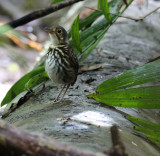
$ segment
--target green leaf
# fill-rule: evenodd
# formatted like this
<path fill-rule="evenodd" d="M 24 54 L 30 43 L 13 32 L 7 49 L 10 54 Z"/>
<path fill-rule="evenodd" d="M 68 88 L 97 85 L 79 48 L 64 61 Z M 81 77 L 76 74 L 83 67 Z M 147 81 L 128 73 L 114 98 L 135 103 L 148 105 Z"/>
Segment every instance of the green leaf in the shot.
<path fill-rule="evenodd" d="M 86 29 L 90 27 L 92 23 L 102 15 L 103 15 L 103 12 L 101 11 L 96 11 L 96 10 L 93 12 L 85 18 L 80 20 L 79 23 L 79 29 L 84 31 L 84 29 Z M 119 13 L 114 11 L 117 10 L 118 5 L 116 5 L 120 3 L 121 2 L 116 3 L 118 2 L 116 1 L 112 0 L 114 1 L 109 2 L 110 9 L 114 12 L 117 13 Z M 69 31 L 69 38 L 71 35 L 71 31 Z"/>
<path fill-rule="evenodd" d="M 136 108 L 153 109 L 159 109 L 160 107 L 160 86 L 151 86 L 149 87 L 145 87 L 128 89 L 124 90 L 116 91 L 108 93 L 96 94 L 91 94 L 87 96 L 90 97 L 91 97 L 95 99 L 96 100 L 108 105 L 115 106 L 131 108 Z"/>
<path fill-rule="evenodd" d="M 81 31 L 83 29 L 81 28 L 87 27 L 93 23 L 96 19 L 102 15 L 102 12 L 96 11 L 94 11 L 94 12 L 90 14 L 90 15 L 83 19 L 79 21 L 79 27 Z"/>
<path fill-rule="evenodd" d="M 158 130 L 151 129 L 153 128 L 151 126 L 150 129 L 138 126 L 135 126 L 134 128 L 139 131 L 145 134 L 146 138 L 151 141 L 158 145 L 160 145 L 160 129 Z"/>
<path fill-rule="evenodd" d="M 96 91 L 100 93 L 105 93 L 113 91 L 130 87 L 138 85 L 143 84 L 150 82 L 159 81 L 160 79 L 160 60 L 158 60 L 151 63 L 149 63 L 131 70 L 129 70 L 110 79 L 105 81 L 100 85 L 98 87 Z"/>
<path fill-rule="evenodd" d="M 88 16 L 85 18 L 81 20 L 79 20 L 79 30 L 82 30 L 83 28 L 87 29 L 96 19 L 102 15 L 102 12 L 96 11 L 93 12 Z M 71 30 L 69 30 L 69 32 L 68 36 L 71 37 Z"/>
<path fill-rule="evenodd" d="M 156 135 L 150 135 L 146 134 L 146 137 L 157 145 L 160 145 L 160 136 L 159 138 L 160 134 L 158 136 Z"/>
<path fill-rule="evenodd" d="M 101 31 L 95 32 L 95 35 L 94 33 L 91 37 L 90 35 L 86 40 L 85 39 L 82 45 L 82 47 L 86 48 L 85 52 L 83 52 L 79 60 L 79 61 L 83 61 L 92 51 L 97 45 L 101 40 L 105 34 L 109 27 L 105 27 L 107 28 Z"/>
<path fill-rule="evenodd" d="M 0 35 L 4 35 L 4 32 L 9 31 L 14 29 L 10 26 L 5 24 L 1 26 L 0 27 Z"/>
<path fill-rule="evenodd" d="M 98 8 L 101 9 L 106 19 L 111 23 L 112 23 L 112 20 L 110 14 L 108 2 L 107 0 L 98 0 Z"/>
<path fill-rule="evenodd" d="M 151 126 L 150 128 L 146 128 L 141 126 L 134 126 L 135 129 L 149 135 L 158 137 L 159 135 L 160 137 L 160 129 L 158 130 L 154 130 Z"/>
<path fill-rule="evenodd" d="M 84 19 L 79 22 L 79 26 L 82 31 L 81 33 L 80 31 L 80 41 L 82 46 L 82 50 L 84 54 L 85 53 L 90 54 L 92 51 L 96 46 L 99 42 L 100 40 L 96 42 L 98 43 L 93 45 L 91 44 L 95 42 L 95 40 L 101 39 L 102 34 L 99 35 L 99 37 L 98 39 L 96 32 L 97 34 L 98 30 L 100 33 L 104 31 L 106 32 L 105 29 L 107 29 L 112 25 L 105 19 L 100 20 L 102 21 L 97 22 L 91 26 L 90 26 L 96 19 L 102 15 L 102 12 L 94 11 L 96 12 L 91 13 L 88 17 Z M 111 12 L 118 14 L 122 14 L 125 9 L 126 9 L 126 5 L 120 5 L 122 1 L 123 0 L 114 0 L 109 3 Z M 76 53 L 77 55 L 78 53 L 78 52 L 74 43 L 72 42 L 74 41 L 70 41 L 71 45 L 73 46 Z M 112 15 L 112 22 L 115 22 L 118 17 L 119 16 L 116 16 Z M 90 42 L 88 46 L 87 44 L 87 48 L 83 46 L 86 43 L 87 39 L 89 43 Z M 85 54 L 81 57 L 84 57 L 79 59 L 82 61 L 83 60 L 88 56 L 87 54 L 85 58 L 84 56 Z M 130 4 L 133 0 L 130 0 L 129 3 Z M 92 39 L 91 41 L 91 37 L 92 35 Z M 81 29 L 84 28 L 84 30 Z M 70 32 L 69 35 L 70 37 Z M 96 36 L 95 35 L 96 33 Z"/>
<path fill-rule="evenodd" d="M 151 141 L 158 145 L 160 145 L 160 125 L 152 122 L 141 119 L 137 117 L 131 116 L 126 116 L 126 120 L 127 119 L 137 125 L 139 126 L 134 126 L 135 129 L 145 134 L 146 138 Z"/>
<path fill-rule="evenodd" d="M 82 52 L 82 48 L 80 40 L 79 31 L 79 14 L 76 19 L 74 21 L 72 27 L 72 39 L 75 46 L 79 52 Z"/>
<path fill-rule="evenodd" d="M 102 19 L 102 20 L 92 26 L 80 33 L 80 41 L 82 42 L 95 33 L 99 31 L 103 31 L 106 27 L 109 27 L 112 26 L 108 23 L 109 22 L 104 19 Z"/>
<path fill-rule="evenodd" d="M 82 46 L 82 50 L 83 52 L 81 56 L 80 57 L 79 61 L 83 61 L 92 51 L 97 45 L 103 37 L 104 35 L 107 31 L 111 25 L 111 23 L 105 19 L 102 19 L 102 20 L 89 27 L 80 33 L 80 39 Z M 125 5 L 120 7 L 121 0 L 115 1 L 117 0 L 110 2 L 110 10 L 114 13 L 119 14 L 121 14 L 126 8 L 126 6 Z M 95 13 L 94 15 L 92 12 L 91 17 L 92 17 L 96 19 L 102 14 L 98 13 L 100 14 Z M 115 22 L 118 17 L 116 16 L 112 16 L 112 23 Z M 88 24 L 85 20 L 84 24 L 82 21 L 82 27 L 83 25 Z M 92 22 L 92 21 L 89 17 L 90 22 Z M 132 1 L 132 0 L 128 3 L 130 4 Z M 119 10 L 121 10 L 121 12 L 119 13 Z M 73 43 L 72 46 L 74 46 Z M 97 12 L 96 10 L 95 12 Z"/>
<path fill-rule="evenodd" d="M 97 7 L 98 9 L 102 9 L 100 7 L 100 1 L 102 0 L 98 0 Z"/>
<path fill-rule="evenodd" d="M 156 131 L 160 131 L 160 125 L 158 124 L 156 124 L 152 122 L 141 119 L 137 117 L 131 116 L 126 116 L 126 120 L 127 119 L 134 123 L 134 124 L 148 128 L 151 128 L 155 130 Z"/>
<path fill-rule="evenodd" d="M 63 1 L 65 0 L 52 0 L 51 4 L 55 4 Z"/>
<path fill-rule="evenodd" d="M 2 106 L 12 101 L 12 99 L 13 99 L 19 94 L 24 91 L 25 91 L 25 86 L 28 81 L 34 76 L 41 73 L 42 72 L 44 72 L 44 66 L 40 67 L 38 67 L 34 69 L 30 72 L 25 75 L 19 80 L 15 83 L 7 93 L 5 97 L 1 103 L 1 107 Z"/>
<path fill-rule="evenodd" d="M 48 76 L 46 72 L 42 72 L 42 73 L 36 75 L 29 79 L 29 80 L 25 85 L 25 90 L 31 91 L 30 90 L 30 89 L 44 81 L 48 79 Z"/>

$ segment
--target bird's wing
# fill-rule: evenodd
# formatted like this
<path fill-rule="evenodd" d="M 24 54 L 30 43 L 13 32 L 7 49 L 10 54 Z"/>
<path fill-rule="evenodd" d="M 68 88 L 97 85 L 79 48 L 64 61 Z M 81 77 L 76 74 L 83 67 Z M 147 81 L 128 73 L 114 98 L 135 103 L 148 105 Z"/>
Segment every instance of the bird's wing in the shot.
<path fill-rule="evenodd" d="M 66 44 L 57 48 L 61 49 L 61 52 L 63 52 L 63 54 L 67 60 L 67 61 L 74 70 L 76 75 L 78 72 L 78 67 L 79 69 L 78 61 L 77 57 L 73 50 L 73 48 L 68 44 Z"/>
<path fill-rule="evenodd" d="M 78 72 L 78 70 L 79 66 L 77 57 L 73 50 L 73 49 L 70 45 L 69 47 L 69 55 L 71 56 L 70 59 L 72 64 L 70 64 L 74 67 L 75 67 L 77 74 Z"/>

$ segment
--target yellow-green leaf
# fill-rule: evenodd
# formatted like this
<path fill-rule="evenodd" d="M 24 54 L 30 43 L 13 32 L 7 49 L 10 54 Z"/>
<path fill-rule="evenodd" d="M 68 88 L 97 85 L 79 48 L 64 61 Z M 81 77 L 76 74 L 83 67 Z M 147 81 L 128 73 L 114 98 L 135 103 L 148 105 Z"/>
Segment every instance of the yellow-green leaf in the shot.
<path fill-rule="evenodd" d="M 82 52 L 82 48 L 80 40 L 79 31 L 79 14 L 76 19 L 74 21 L 72 27 L 72 40 L 75 46 L 79 52 Z"/>
<path fill-rule="evenodd" d="M 109 5 L 108 4 L 108 0 L 98 0 L 98 8 L 101 9 L 106 19 L 111 23 L 112 23 L 112 19 L 110 15 Z"/>
<path fill-rule="evenodd" d="M 115 106 L 131 108 L 151 109 L 160 109 L 160 86 L 149 86 L 151 87 L 146 87 L 127 89 L 121 90 L 108 93 L 96 94 L 91 94 L 87 96 L 90 97 L 91 97 L 98 101 L 108 105 Z"/>
<path fill-rule="evenodd" d="M 151 128 L 155 130 L 156 132 L 157 130 L 160 131 L 160 125 L 146 120 L 141 119 L 137 117 L 131 116 L 126 116 L 126 118 L 137 125 L 142 126 L 147 128 Z"/>
<path fill-rule="evenodd" d="M 142 137 L 144 137 L 144 134 L 145 136 L 145 140 L 146 138 L 151 141 L 158 145 L 160 145 L 160 125 L 146 120 L 141 119 L 137 117 L 131 116 L 126 116 L 126 120 L 127 119 L 130 121 L 135 124 L 134 129 L 138 131 L 142 132 L 142 135 L 143 133 Z"/>
<path fill-rule="evenodd" d="M 42 72 L 42 73 L 36 75 L 29 79 L 29 80 L 25 85 L 25 90 L 29 90 L 30 92 L 30 89 L 44 81 L 48 79 L 48 76 L 46 72 Z"/>

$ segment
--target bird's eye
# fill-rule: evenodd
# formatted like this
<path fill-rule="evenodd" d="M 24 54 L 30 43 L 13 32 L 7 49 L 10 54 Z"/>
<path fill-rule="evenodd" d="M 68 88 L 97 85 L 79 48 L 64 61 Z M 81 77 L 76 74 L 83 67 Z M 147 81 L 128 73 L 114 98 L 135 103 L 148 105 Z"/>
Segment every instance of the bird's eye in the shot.
<path fill-rule="evenodd" d="M 56 32 L 61 33 L 63 31 L 60 29 Z"/>

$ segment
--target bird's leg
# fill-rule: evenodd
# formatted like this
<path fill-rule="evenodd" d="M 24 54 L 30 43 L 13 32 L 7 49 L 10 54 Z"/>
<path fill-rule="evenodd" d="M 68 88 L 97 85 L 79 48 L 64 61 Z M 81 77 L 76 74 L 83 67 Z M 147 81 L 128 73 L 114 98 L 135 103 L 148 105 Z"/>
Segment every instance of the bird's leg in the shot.
<path fill-rule="evenodd" d="M 52 104 L 61 102 L 62 101 L 63 101 L 65 95 L 70 86 L 70 84 L 68 84 L 63 95 L 61 99 L 59 99 L 59 97 L 64 89 L 66 85 L 64 86 L 58 96 L 54 102 L 52 102 Z"/>
<path fill-rule="evenodd" d="M 56 99 L 55 98 L 55 102 L 59 101 L 59 98 L 62 93 L 62 92 L 66 86 L 66 84 L 65 84 L 59 93 Z"/>
<path fill-rule="evenodd" d="M 64 93 L 60 101 L 62 101 L 63 100 L 66 93 L 70 86 L 70 84 L 68 84 Z"/>
<path fill-rule="evenodd" d="M 62 93 L 62 92 L 66 86 L 66 83 L 61 90 L 58 95 L 54 101 L 51 101 L 51 104 L 53 104 L 57 103 L 61 101 L 59 98 Z"/>

